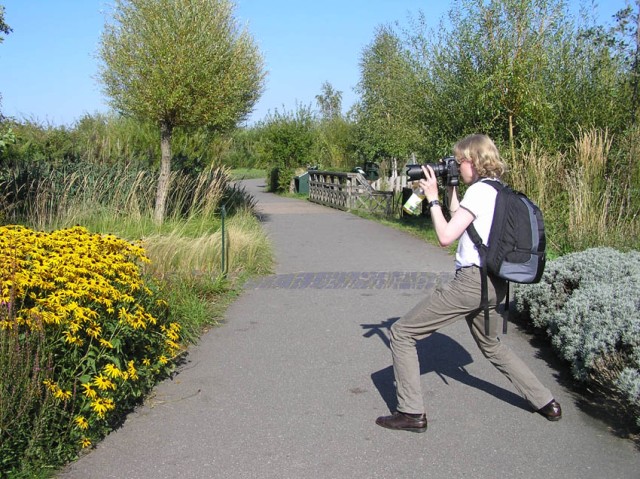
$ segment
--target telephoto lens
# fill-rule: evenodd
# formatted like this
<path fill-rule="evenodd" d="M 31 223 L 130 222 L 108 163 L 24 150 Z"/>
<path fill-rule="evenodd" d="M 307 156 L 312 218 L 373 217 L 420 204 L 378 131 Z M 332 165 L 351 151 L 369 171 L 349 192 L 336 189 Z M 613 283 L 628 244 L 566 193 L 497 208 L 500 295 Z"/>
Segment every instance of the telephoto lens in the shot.
<path fill-rule="evenodd" d="M 423 166 L 430 166 L 434 172 L 436 177 L 442 177 L 446 185 L 451 186 L 457 186 L 459 175 L 457 162 L 453 156 L 445 157 L 437 163 L 427 163 Z M 422 170 L 422 165 L 418 164 L 408 164 L 406 172 L 409 181 L 416 181 L 425 178 L 424 174 Z"/>

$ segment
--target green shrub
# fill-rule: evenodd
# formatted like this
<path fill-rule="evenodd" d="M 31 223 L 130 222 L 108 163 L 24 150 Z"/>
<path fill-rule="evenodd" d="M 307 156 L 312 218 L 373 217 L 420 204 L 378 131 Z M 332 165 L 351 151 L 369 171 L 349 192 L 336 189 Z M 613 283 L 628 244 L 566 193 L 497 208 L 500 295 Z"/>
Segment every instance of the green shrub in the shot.
<path fill-rule="evenodd" d="M 268 181 L 268 191 L 276 193 L 289 193 L 289 187 L 295 176 L 295 170 L 292 168 L 275 167 L 269 170 Z"/>
<path fill-rule="evenodd" d="M 573 376 L 580 381 L 592 382 L 622 394 L 633 410 L 640 426 L 640 252 L 633 251 L 625 253 L 609 248 L 595 248 L 561 257 L 549 263 L 540 283 L 533 285 L 517 285 L 514 295 L 517 311 L 527 315 L 534 326 L 545 330 L 550 337 L 552 345 L 561 357 L 569 362 Z"/>

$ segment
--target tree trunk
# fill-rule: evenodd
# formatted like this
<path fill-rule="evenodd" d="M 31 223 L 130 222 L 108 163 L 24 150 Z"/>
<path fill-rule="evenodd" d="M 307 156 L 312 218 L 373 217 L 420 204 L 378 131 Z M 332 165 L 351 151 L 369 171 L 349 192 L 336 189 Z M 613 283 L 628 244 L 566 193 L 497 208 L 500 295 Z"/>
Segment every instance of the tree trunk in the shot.
<path fill-rule="evenodd" d="M 638 113 L 639 84 L 640 54 L 640 4 L 638 4 L 638 13 L 636 14 L 635 47 L 634 58 L 632 66 L 631 79 L 632 77 L 632 88 L 631 123 L 636 125 Z"/>
<path fill-rule="evenodd" d="M 514 129 L 513 122 L 513 114 L 509 112 L 508 122 L 509 120 L 509 135 L 511 158 L 511 160 L 512 166 L 515 161 L 515 145 L 513 129 Z"/>
<path fill-rule="evenodd" d="M 164 219 L 170 179 L 171 165 L 171 146 L 172 126 L 165 124 L 161 124 L 161 164 L 156 193 L 155 218 L 156 224 L 162 224 Z"/>

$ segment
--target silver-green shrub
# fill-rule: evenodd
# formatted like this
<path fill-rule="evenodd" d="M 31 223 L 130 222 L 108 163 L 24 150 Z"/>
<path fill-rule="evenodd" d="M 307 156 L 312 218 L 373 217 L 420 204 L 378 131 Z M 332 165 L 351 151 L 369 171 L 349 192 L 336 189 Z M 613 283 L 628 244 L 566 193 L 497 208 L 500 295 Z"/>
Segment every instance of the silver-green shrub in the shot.
<path fill-rule="evenodd" d="M 591 283 L 600 284 L 613 284 L 627 277 L 640 275 L 640 251 L 633 251 L 625 253 L 612 248 L 603 247 L 590 249 L 580 252 L 568 254 L 548 263 L 540 283 L 529 285 L 517 285 L 514 289 L 514 298 L 517 311 L 529 317 L 535 327 L 542 329 L 547 329 L 555 323 L 555 317 L 575 291 Z"/>
<path fill-rule="evenodd" d="M 636 419 L 640 426 L 640 251 L 623 252 L 603 247 L 570 254 L 549 262 L 540 283 L 532 285 L 518 285 L 514 289 L 515 308 L 518 312 L 527 316 L 535 327 L 545 330 L 550 337 L 552 345 L 559 355 L 570 363 L 573 376 L 580 381 L 597 381 L 612 389 L 617 389 L 629 402 L 635 410 Z"/>

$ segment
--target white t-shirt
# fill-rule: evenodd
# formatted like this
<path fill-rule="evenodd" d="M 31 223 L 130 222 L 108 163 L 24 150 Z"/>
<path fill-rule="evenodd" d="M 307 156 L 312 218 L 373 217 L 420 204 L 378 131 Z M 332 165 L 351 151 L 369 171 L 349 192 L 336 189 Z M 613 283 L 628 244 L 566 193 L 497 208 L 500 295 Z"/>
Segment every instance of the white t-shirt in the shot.
<path fill-rule="evenodd" d="M 497 192 L 495 188 L 478 180 L 468 188 L 463 198 L 460 202 L 460 207 L 464 208 L 470 212 L 475 218 L 473 224 L 482 240 L 484 244 L 487 244 L 493 217 Z M 477 250 L 466 230 L 458 241 L 455 263 L 456 269 L 475 265 L 480 266 L 480 258 Z"/>

